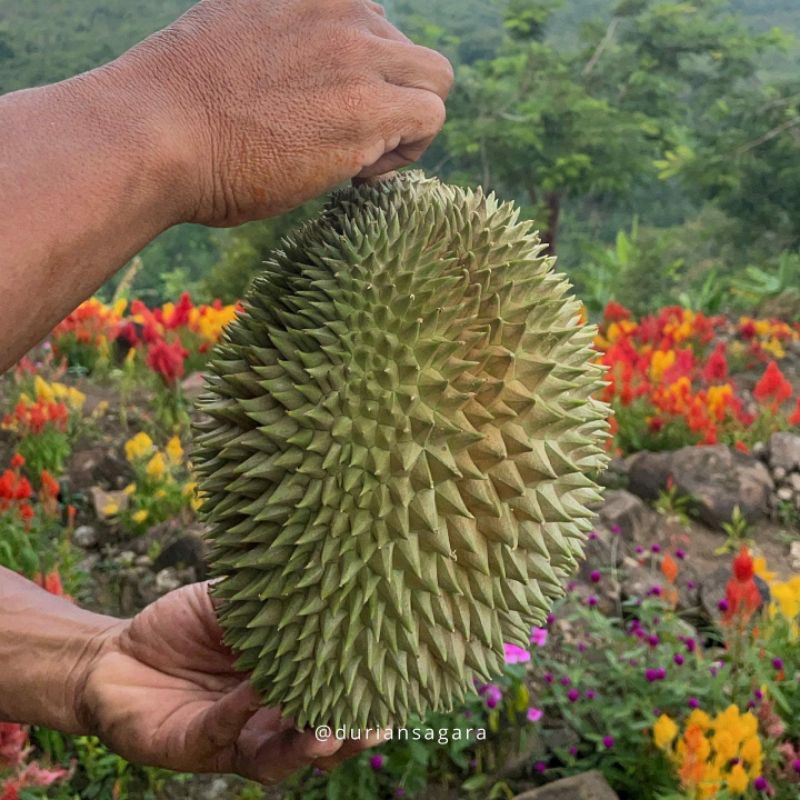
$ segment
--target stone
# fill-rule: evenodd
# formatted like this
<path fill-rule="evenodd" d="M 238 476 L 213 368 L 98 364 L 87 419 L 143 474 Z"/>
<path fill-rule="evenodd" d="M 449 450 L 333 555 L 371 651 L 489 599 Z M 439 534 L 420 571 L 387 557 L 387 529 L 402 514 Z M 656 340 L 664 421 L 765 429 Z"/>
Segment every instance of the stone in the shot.
<path fill-rule="evenodd" d="M 791 543 L 789 555 L 790 565 L 791 569 L 795 572 L 800 571 L 800 541 L 795 540 Z"/>
<path fill-rule="evenodd" d="M 778 500 L 783 501 L 791 501 L 793 497 L 793 490 L 789 487 L 782 487 L 777 490 L 777 496 Z"/>
<path fill-rule="evenodd" d="M 787 473 L 796 468 L 800 468 L 800 436 L 794 434 L 789 432 L 775 432 L 770 437 L 769 441 L 770 463 L 773 468 L 783 468 Z"/>
<path fill-rule="evenodd" d="M 157 572 L 170 567 L 180 567 L 193 568 L 199 580 L 204 579 L 207 571 L 205 541 L 202 536 L 191 532 L 187 532 L 165 545 L 154 561 L 154 568 Z"/>
<path fill-rule="evenodd" d="M 89 525 L 81 525 L 76 528 L 72 535 L 72 542 L 77 546 L 85 549 L 89 549 L 95 546 L 98 541 L 98 537 L 96 529 Z"/>
<path fill-rule="evenodd" d="M 792 472 L 789 478 L 789 482 L 792 488 L 796 492 L 800 492 L 800 473 Z"/>
<path fill-rule="evenodd" d="M 182 584 L 174 568 L 166 568 L 158 572 L 155 579 L 155 588 L 159 594 L 165 594 L 179 588 Z"/>
<path fill-rule="evenodd" d="M 775 481 L 782 481 L 786 477 L 787 473 L 786 469 L 781 466 L 772 468 L 772 474 Z"/>
<path fill-rule="evenodd" d="M 598 515 L 601 522 L 612 534 L 618 530 L 618 534 L 630 544 L 641 544 L 653 541 L 658 522 L 658 515 L 637 496 L 626 490 L 617 490 L 606 493 L 604 504 L 600 509 Z"/>
<path fill-rule="evenodd" d="M 627 460 L 628 489 L 634 494 L 646 500 L 655 500 L 666 486 L 672 471 L 670 461 L 672 453 L 643 451 L 630 456 Z"/>
<path fill-rule="evenodd" d="M 99 519 L 107 519 L 128 508 L 130 497 L 123 491 L 107 491 L 99 486 L 93 486 L 90 491 L 93 505 L 96 514 Z"/>
<path fill-rule="evenodd" d="M 769 499 L 774 489 L 772 478 L 763 463 L 752 457 L 724 445 L 695 447 L 691 446 L 674 451 L 669 459 L 671 476 L 679 492 L 691 498 L 693 508 L 700 519 L 712 528 L 720 528 L 731 519 L 737 506 L 746 519 L 752 522 L 768 516 Z"/>
<path fill-rule="evenodd" d="M 540 787 L 515 796 L 514 800 L 619 800 L 618 796 L 610 786 L 602 774 L 597 769 L 588 772 L 555 781 Z"/>
<path fill-rule="evenodd" d="M 70 489 L 74 492 L 82 492 L 97 484 L 110 489 L 123 488 L 133 477 L 133 472 L 129 464 L 104 447 L 93 447 L 75 451 L 71 458 L 67 472 L 70 482 Z"/>
<path fill-rule="evenodd" d="M 752 448 L 752 452 L 753 456 L 762 461 L 767 461 L 769 456 L 769 452 L 767 446 L 764 442 L 759 441 L 754 444 Z"/>
<path fill-rule="evenodd" d="M 150 568 L 152 565 L 152 561 L 150 557 L 146 555 L 137 556 L 134 563 L 138 567 Z"/>

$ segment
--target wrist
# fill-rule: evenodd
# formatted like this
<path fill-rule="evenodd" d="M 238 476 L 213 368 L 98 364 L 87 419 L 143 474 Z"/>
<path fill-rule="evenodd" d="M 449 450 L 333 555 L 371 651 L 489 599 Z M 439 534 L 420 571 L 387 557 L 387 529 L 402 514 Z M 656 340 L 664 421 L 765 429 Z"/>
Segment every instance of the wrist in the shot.
<path fill-rule="evenodd" d="M 84 734 L 91 732 L 92 709 L 87 708 L 84 690 L 93 665 L 126 623 L 117 619 L 83 610 L 63 598 L 52 595 L 10 571 L 0 568 L 0 664 L 0 720 L 47 726 L 67 733 Z"/>

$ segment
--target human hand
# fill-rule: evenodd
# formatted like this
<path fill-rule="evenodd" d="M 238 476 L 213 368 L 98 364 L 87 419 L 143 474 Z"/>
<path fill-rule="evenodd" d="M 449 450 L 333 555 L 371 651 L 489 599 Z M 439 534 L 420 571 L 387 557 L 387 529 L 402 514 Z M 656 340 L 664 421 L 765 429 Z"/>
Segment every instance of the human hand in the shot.
<path fill-rule="evenodd" d="M 444 123 L 444 103 L 454 78 L 449 62 L 435 51 L 415 45 L 386 20 L 381 6 L 368 0 L 203 0 L 172 25 L 138 45 L 111 65 L 112 70 L 123 75 L 126 85 L 138 85 L 144 112 L 163 128 L 161 139 L 166 152 L 164 175 L 173 194 L 184 194 L 184 220 L 224 226 L 282 213 L 352 177 L 376 175 L 418 160 Z M 151 114 L 152 106 L 160 106 L 160 116 Z"/>
<path fill-rule="evenodd" d="M 313 731 L 299 732 L 273 708 L 261 708 L 257 696 L 241 673 L 234 671 L 231 651 L 225 647 L 206 584 L 195 584 L 175 591 L 158 600 L 133 619 L 121 622 L 102 634 L 100 645 L 87 667 L 77 701 L 78 715 L 83 727 L 97 734 L 104 743 L 132 762 L 188 772 L 232 772 L 263 783 L 277 782 L 308 763 L 328 769 L 374 742 L 316 741 Z"/>

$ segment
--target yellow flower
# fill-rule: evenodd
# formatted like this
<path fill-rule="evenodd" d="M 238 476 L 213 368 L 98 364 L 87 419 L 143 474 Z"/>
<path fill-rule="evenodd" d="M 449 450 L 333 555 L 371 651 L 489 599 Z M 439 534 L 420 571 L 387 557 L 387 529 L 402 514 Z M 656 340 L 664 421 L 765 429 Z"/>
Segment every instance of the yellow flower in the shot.
<path fill-rule="evenodd" d="M 741 764 L 737 763 L 732 768 L 726 780 L 727 787 L 733 794 L 743 794 L 747 789 L 749 782 L 748 776 Z"/>
<path fill-rule="evenodd" d="M 132 518 L 135 523 L 140 524 L 144 522 L 148 517 L 148 511 L 144 509 L 140 509 L 132 514 Z"/>
<path fill-rule="evenodd" d="M 671 745 L 678 733 L 678 726 L 668 715 L 662 714 L 654 725 L 653 731 L 654 741 L 657 747 L 662 750 L 667 750 Z"/>
<path fill-rule="evenodd" d="M 747 763 L 750 768 L 751 774 L 760 774 L 763 755 L 761 742 L 757 736 L 752 736 L 743 743 L 740 752 L 742 760 Z"/>
<path fill-rule="evenodd" d="M 668 350 L 666 351 L 658 350 L 653 353 L 650 365 L 650 375 L 652 380 L 656 381 L 660 381 L 665 371 L 674 365 L 676 358 L 675 350 Z"/>
<path fill-rule="evenodd" d="M 155 493 L 156 500 L 157 499 L 162 499 L 167 496 L 166 495 L 166 491 L 163 489 L 158 489 Z"/>
<path fill-rule="evenodd" d="M 102 513 L 106 516 L 112 516 L 119 513 L 119 507 L 117 503 L 111 502 L 102 508 Z"/>
<path fill-rule="evenodd" d="M 128 301 L 124 298 L 120 298 L 112 305 L 112 313 L 116 316 L 121 318 L 127 306 Z"/>
<path fill-rule="evenodd" d="M 722 729 L 716 731 L 712 739 L 712 744 L 718 756 L 725 761 L 727 761 L 735 757 L 738 749 L 737 745 L 737 741 L 729 730 Z"/>
<path fill-rule="evenodd" d="M 165 449 L 170 461 L 175 464 L 180 463 L 183 455 L 183 451 L 180 440 L 178 436 L 173 436 L 167 443 Z"/>
<path fill-rule="evenodd" d="M 780 341 L 776 338 L 773 337 L 762 343 L 761 347 L 771 353 L 776 359 L 781 359 L 785 357 L 786 353 Z"/>
<path fill-rule="evenodd" d="M 43 400 L 47 402 L 53 402 L 55 399 L 55 394 L 52 388 L 40 375 L 36 375 L 34 382 L 34 387 L 36 398 L 39 400 Z"/>
<path fill-rule="evenodd" d="M 135 483 L 129 483 L 123 490 L 125 494 L 130 496 L 136 492 L 137 487 Z"/>
<path fill-rule="evenodd" d="M 700 709 L 695 709 L 690 714 L 686 722 L 686 726 L 687 728 L 693 725 L 697 726 L 700 730 L 705 731 L 711 727 L 711 720 L 708 714 L 704 711 Z"/>
<path fill-rule="evenodd" d="M 141 431 L 125 443 L 125 450 L 127 461 L 133 461 L 142 458 L 150 453 L 154 447 L 153 442 L 149 435 Z"/>
<path fill-rule="evenodd" d="M 166 470 L 166 463 L 163 454 L 158 450 L 152 457 L 148 463 L 146 469 L 147 475 L 152 478 L 159 479 L 163 477 Z"/>
<path fill-rule="evenodd" d="M 68 387 L 66 395 L 68 404 L 73 410 L 78 411 L 82 410 L 86 399 L 86 396 L 80 391 L 74 387 Z"/>

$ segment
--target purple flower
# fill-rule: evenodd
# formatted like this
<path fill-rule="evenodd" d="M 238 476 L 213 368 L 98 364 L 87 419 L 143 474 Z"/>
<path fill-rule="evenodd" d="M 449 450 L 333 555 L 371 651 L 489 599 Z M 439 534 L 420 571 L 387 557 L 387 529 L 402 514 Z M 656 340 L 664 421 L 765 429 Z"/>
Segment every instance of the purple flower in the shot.
<path fill-rule="evenodd" d="M 729 609 L 729 604 L 727 599 L 723 598 L 718 602 L 717 607 L 720 612 L 727 612 Z"/>
<path fill-rule="evenodd" d="M 636 545 L 635 550 L 636 554 L 643 554 L 644 552 L 644 547 L 640 545 Z"/>
<path fill-rule="evenodd" d="M 776 656 L 772 661 L 773 668 L 777 671 L 784 669 L 784 663 L 782 659 Z"/>
<path fill-rule="evenodd" d="M 577 688 L 572 688 L 568 691 L 567 696 L 568 700 L 572 703 L 576 702 L 580 698 L 580 693 Z"/>
<path fill-rule="evenodd" d="M 547 684 L 552 684 L 554 681 L 554 677 L 552 673 L 548 672 L 545 672 L 542 677 L 543 681 Z"/>
<path fill-rule="evenodd" d="M 319 777 L 324 775 L 326 773 L 322 769 L 318 767 L 314 767 L 312 771 L 313 776 L 315 777 Z"/>
<path fill-rule="evenodd" d="M 394 795 L 397 798 L 402 798 L 406 797 L 406 790 L 402 787 L 399 786 L 395 788 Z"/>
<path fill-rule="evenodd" d="M 684 560 L 686 557 L 686 553 L 683 549 L 679 548 L 675 550 L 675 557 L 679 560 Z"/>
<path fill-rule="evenodd" d="M 696 582 L 693 580 L 687 580 L 686 585 L 689 590 L 694 590 L 696 587 Z"/>
<path fill-rule="evenodd" d="M 526 717 L 529 722 L 537 722 L 542 718 L 544 713 L 543 710 L 535 707 L 528 707 Z"/>
<path fill-rule="evenodd" d="M 566 591 L 568 592 L 572 592 L 576 590 L 577 585 L 575 581 L 569 581 L 566 585 Z"/>
<path fill-rule="evenodd" d="M 602 743 L 606 749 L 610 749 L 614 747 L 615 741 L 614 737 L 610 735 L 607 735 L 603 737 Z"/>
<path fill-rule="evenodd" d="M 794 759 L 791 766 L 795 773 L 796 773 L 800 774 L 800 758 L 796 759 Z"/>
<path fill-rule="evenodd" d="M 660 585 L 655 585 L 650 587 L 647 592 L 647 596 L 653 596 L 657 597 L 662 595 L 662 589 Z"/>
<path fill-rule="evenodd" d="M 568 748 L 568 752 L 570 756 L 575 757 L 576 757 L 578 753 L 578 749 L 577 746 L 573 745 Z"/>
<path fill-rule="evenodd" d="M 598 535 L 596 531 L 590 531 L 588 535 L 588 539 L 591 541 L 595 541 L 599 539 Z"/>
<path fill-rule="evenodd" d="M 753 785 L 756 790 L 761 792 L 765 792 L 769 790 L 769 784 L 767 780 L 764 776 L 759 776 L 754 780 Z"/>
<path fill-rule="evenodd" d="M 695 652 L 697 647 L 695 639 L 691 638 L 686 638 L 684 641 L 687 651 L 691 653 Z"/>
<path fill-rule="evenodd" d="M 599 583 L 602 577 L 601 571 L 595 569 L 591 571 L 590 576 L 589 576 L 592 583 Z"/>
<path fill-rule="evenodd" d="M 546 623 L 549 626 L 555 623 L 556 619 L 556 616 L 552 613 L 547 614 Z"/>
<path fill-rule="evenodd" d="M 753 693 L 755 699 L 759 701 L 763 700 L 764 694 L 762 690 L 757 688 Z"/>
<path fill-rule="evenodd" d="M 385 757 L 381 754 L 375 754 L 370 757 L 369 762 L 372 769 L 376 770 L 380 770 L 384 767 L 385 763 Z"/>
<path fill-rule="evenodd" d="M 659 708 L 654 708 L 652 712 L 653 717 L 658 718 L 661 716 L 662 712 L 663 711 Z"/>
<path fill-rule="evenodd" d="M 533 627 L 530 636 L 530 642 L 538 647 L 542 647 L 546 645 L 548 638 L 548 632 L 546 628 L 537 627 Z"/>
<path fill-rule="evenodd" d="M 571 685 L 571 679 L 567 676 L 566 675 L 562 677 L 559 681 L 561 685 L 566 687 Z"/>
<path fill-rule="evenodd" d="M 539 761 L 534 764 L 534 770 L 538 773 L 542 774 L 546 771 L 547 767 L 546 762 Z"/>
<path fill-rule="evenodd" d="M 485 697 L 485 703 L 488 709 L 492 709 L 496 707 L 502 698 L 502 690 L 495 684 L 489 684 L 483 686 L 479 693 Z"/>
<path fill-rule="evenodd" d="M 647 641 L 648 645 L 655 648 L 660 644 L 660 640 L 657 634 L 651 634 L 647 636 Z"/>
<path fill-rule="evenodd" d="M 506 664 L 515 664 L 530 661 L 531 656 L 529 651 L 515 644 L 505 643 L 504 646 L 504 658 Z"/>
<path fill-rule="evenodd" d="M 586 600 L 586 604 L 591 607 L 596 607 L 598 603 L 598 599 L 596 595 L 590 595 Z"/>
<path fill-rule="evenodd" d="M 694 709 L 695 709 L 699 708 L 700 704 L 700 702 L 698 698 L 694 697 L 690 697 L 687 704 L 688 704 L 689 708 Z"/>
<path fill-rule="evenodd" d="M 638 666 L 638 659 L 634 658 L 630 658 L 628 664 L 629 662 L 629 666 L 634 667 Z"/>
<path fill-rule="evenodd" d="M 618 524 L 611 524 L 610 529 L 611 533 L 615 535 L 619 535 L 620 534 L 622 530 L 620 525 Z"/>
<path fill-rule="evenodd" d="M 585 691 L 584 696 L 587 700 L 591 700 L 595 699 L 596 695 L 595 691 L 591 689 L 589 689 Z"/>
<path fill-rule="evenodd" d="M 653 554 L 659 554 L 661 551 L 661 547 L 659 544 L 655 543 L 656 544 L 651 545 L 650 549 Z"/>
<path fill-rule="evenodd" d="M 651 683 L 664 680 L 666 677 L 666 670 L 661 667 L 657 668 L 650 668 L 646 669 L 645 674 L 646 680 Z"/>
<path fill-rule="evenodd" d="M 677 666 L 681 666 L 685 663 L 685 659 L 682 653 L 675 653 L 673 657 L 673 661 Z"/>

